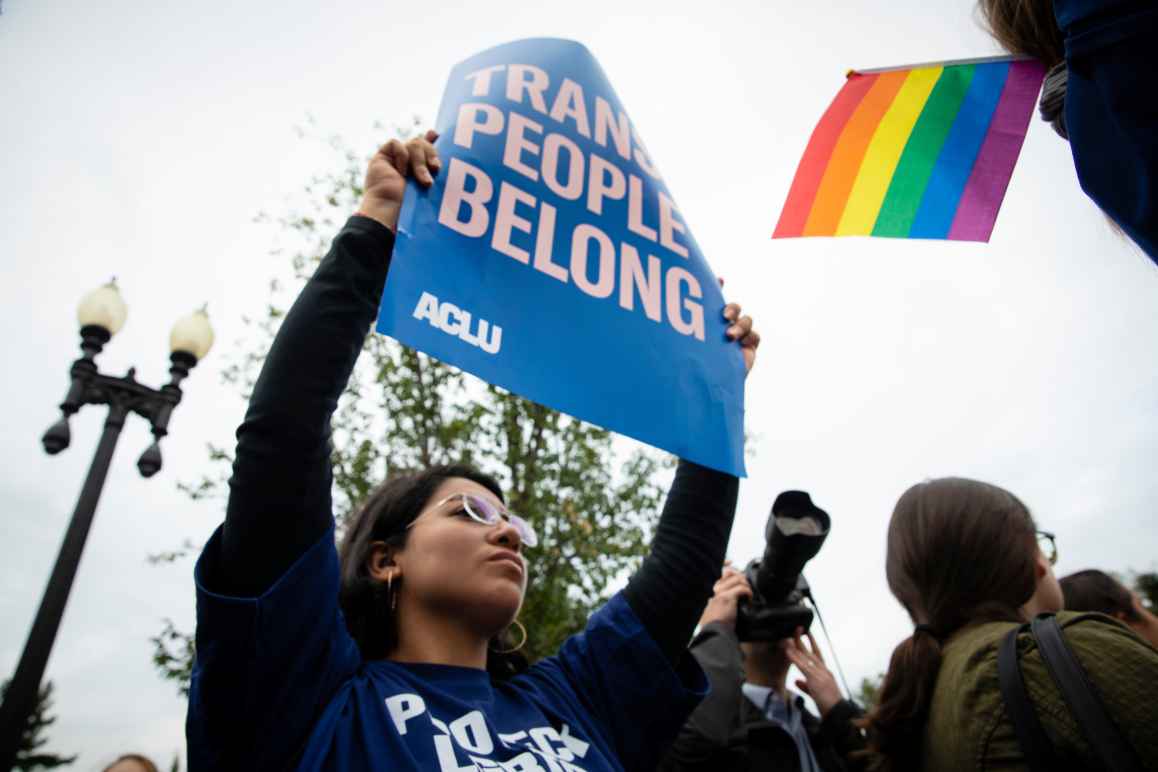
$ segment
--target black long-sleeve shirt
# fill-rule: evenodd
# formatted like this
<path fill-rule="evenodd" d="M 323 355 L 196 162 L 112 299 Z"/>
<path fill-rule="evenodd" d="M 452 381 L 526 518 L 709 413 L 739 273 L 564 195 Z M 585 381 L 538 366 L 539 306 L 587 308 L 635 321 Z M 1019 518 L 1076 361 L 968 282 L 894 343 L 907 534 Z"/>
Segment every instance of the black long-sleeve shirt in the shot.
<path fill-rule="evenodd" d="M 332 526 L 330 420 L 352 371 L 382 294 L 394 241 L 392 232 L 372 219 L 356 215 L 350 219 L 288 313 L 269 352 L 240 428 L 218 563 L 210 568 L 221 591 L 241 596 L 260 596 Z M 721 569 L 736 503 L 738 479 L 685 461 L 680 463 L 650 553 L 625 590 L 626 599 L 646 630 L 673 662 L 681 656 Z"/>

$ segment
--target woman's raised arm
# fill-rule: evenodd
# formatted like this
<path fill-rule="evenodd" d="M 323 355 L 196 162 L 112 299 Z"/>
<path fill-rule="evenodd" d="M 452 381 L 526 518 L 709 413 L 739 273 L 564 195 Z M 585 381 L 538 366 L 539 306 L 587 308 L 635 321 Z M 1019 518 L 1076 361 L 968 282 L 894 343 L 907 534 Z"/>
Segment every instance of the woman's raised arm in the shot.
<path fill-rule="evenodd" d="M 392 139 L 370 159 L 360 213 L 350 218 L 289 311 L 268 354 L 237 435 L 238 441 L 218 564 L 214 567 L 215 591 L 240 596 L 256 596 L 267 589 L 332 525 L 330 420 L 350 376 L 379 304 L 394 243 L 393 233 L 408 174 L 424 185 L 430 185 L 439 165 L 431 142 L 437 136 L 430 133 L 406 144 Z"/>
<path fill-rule="evenodd" d="M 624 592 L 630 606 L 652 638 L 673 663 L 678 661 L 685 651 L 696 623 L 720 574 L 733 521 L 738 492 L 738 479 L 732 475 L 712 470 L 687 461 L 681 461 L 665 504 L 650 553 Z M 752 328 L 752 318 L 740 315 L 740 307 L 729 303 L 723 313 L 732 323 L 726 334 L 741 345 L 747 371 L 753 366 L 759 335 Z"/>

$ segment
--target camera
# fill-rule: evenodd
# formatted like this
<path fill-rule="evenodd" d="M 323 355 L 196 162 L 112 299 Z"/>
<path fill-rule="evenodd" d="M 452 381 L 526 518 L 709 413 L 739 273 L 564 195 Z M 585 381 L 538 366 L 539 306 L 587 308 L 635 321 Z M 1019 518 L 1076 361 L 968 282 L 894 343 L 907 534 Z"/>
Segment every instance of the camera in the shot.
<path fill-rule="evenodd" d="M 740 641 L 772 641 L 791 636 L 797 628 L 809 629 L 814 613 L 803 601 L 805 597 L 811 597 L 808 584 L 802 574 L 803 566 L 818 553 L 829 533 L 831 522 L 828 513 L 814 505 L 808 493 L 801 491 L 785 491 L 775 498 L 765 529 L 766 546 L 763 557 L 750 563 L 744 571 L 753 592 L 752 598 L 739 606 L 735 631 Z"/>

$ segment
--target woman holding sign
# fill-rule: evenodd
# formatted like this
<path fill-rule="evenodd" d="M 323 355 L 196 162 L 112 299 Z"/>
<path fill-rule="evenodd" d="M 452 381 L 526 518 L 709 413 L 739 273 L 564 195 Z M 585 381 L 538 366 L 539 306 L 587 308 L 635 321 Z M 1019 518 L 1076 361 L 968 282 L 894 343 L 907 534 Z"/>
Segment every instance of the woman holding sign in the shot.
<path fill-rule="evenodd" d="M 737 495 L 737 478 L 686 462 L 680 464 L 648 558 L 627 586 L 592 616 L 583 632 L 568 639 L 557 655 L 529 667 L 518 659 L 508 632 L 522 601 L 536 537 L 529 525 L 505 508 L 501 489 L 493 479 L 467 467 L 441 467 L 389 481 L 372 494 L 355 518 L 339 552 L 334 548 L 328 423 L 354 366 L 383 289 L 407 176 L 428 187 L 440 166 L 430 133 L 405 145 L 393 139 L 370 160 L 361 212 L 349 220 L 284 321 L 254 390 L 238 443 L 226 520 L 207 545 L 197 567 L 198 623 L 187 730 L 190 770 L 594 770 L 651 769 L 703 693 L 706 682 L 684 649 L 723 560 Z M 760 339 L 736 305 L 726 307 L 727 337 L 739 343 L 749 369 Z"/>

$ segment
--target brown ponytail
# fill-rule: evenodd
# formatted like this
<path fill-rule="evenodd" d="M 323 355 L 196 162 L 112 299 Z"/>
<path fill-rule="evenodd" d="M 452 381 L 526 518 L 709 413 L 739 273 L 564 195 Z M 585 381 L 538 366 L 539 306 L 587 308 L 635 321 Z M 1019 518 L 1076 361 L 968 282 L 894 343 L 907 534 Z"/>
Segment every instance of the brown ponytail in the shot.
<path fill-rule="evenodd" d="M 1030 56 L 1041 61 L 1048 69 L 1064 59 L 1064 39 L 1054 17 L 1052 0 L 979 0 L 978 5 L 990 33 L 1006 50 L 1013 54 Z"/>
<path fill-rule="evenodd" d="M 915 633 L 895 647 L 891 657 L 888 670 L 878 696 L 878 705 L 861 723 L 870 733 L 870 753 L 874 756 L 872 768 L 879 770 L 907 770 L 920 768 L 921 738 L 941 662 L 941 647 L 936 638 L 926 633 Z"/>
<path fill-rule="evenodd" d="M 1020 607 L 1031 598 L 1035 588 L 1035 523 L 1025 506 L 1012 494 L 995 486 L 966 479 L 946 478 L 914 485 L 899 498 L 890 522 L 887 543 L 886 571 L 890 589 L 920 628 L 894 649 L 876 708 L 860 723 L 868 731 L 869 768 L 883 772 L 920 769 L 925 727 L 942 659 L 942 643 L 963 627 L 983 621 L 1020 620 Z"/>

